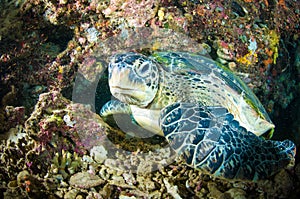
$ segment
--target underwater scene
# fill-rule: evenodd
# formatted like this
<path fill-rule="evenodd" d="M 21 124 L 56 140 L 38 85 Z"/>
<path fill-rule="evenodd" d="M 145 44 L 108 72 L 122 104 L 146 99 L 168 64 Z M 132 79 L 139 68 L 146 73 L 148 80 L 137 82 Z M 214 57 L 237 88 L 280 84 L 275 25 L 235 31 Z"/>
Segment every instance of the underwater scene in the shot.
<path fill-rule="evenodd" d="M 246 199 L 299 198 L 300 191 L 300 0 L 82 0 L 0 0 L 0 185 L 0 198 L 8 199 L 13 198 L 116 199 L 162 198 L 177 199 L 191 198 L 226 199 Z"/>

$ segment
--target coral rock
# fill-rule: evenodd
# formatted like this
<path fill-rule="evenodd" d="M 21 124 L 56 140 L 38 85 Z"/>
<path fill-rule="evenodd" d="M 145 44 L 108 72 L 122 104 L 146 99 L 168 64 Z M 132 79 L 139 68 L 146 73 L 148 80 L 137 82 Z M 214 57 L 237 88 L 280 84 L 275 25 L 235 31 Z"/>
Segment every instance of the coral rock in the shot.
<path fill-rule="evenodd" d="M 80 188 L 90 188 L 95 187 L 104 183 L 105 181 L 98 176 L 96 175 L 91 174 L 87 172 L 81 172 L 77 173 L 72 176 L 71 177 L 69 182 L 71 186 L 74 186 Z"/>

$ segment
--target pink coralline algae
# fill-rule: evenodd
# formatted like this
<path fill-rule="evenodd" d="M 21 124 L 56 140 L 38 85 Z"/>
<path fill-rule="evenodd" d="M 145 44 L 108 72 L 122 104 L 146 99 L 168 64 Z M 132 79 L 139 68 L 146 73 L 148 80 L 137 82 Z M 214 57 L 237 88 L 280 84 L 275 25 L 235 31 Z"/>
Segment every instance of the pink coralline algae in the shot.
<path fill-rule="evenodd" d="M 81 147 L 80 140 L 76 134 L 72 132 L 72 128 L 67 125 L 63 118 L 68 113 L 67 106 L 71 102 L 65 98 L 58 92 L 52 91 L 54 92 L 41 94 L 33 112 L 30 117 L 25 123 L 26 130 L 29 134 L 29 135 L 37 140 L 37 149 L 43 151 L 45 148 L 49 152 L 55 152 L 63 150 L 72 150 L 79 153 L 84 153 L 85 150 Z"/>
<path fill-rule="evenodd" d="M 91 149 L 93 146 L 101 144 L 101 142 L 105 140 L 107 131 L 109 127 L 103 122 L 100 116 L 91 111 L 87 105 L 73 103 L 62 96 L 62 94 L 53 90 L 53 92 L 41 94 L 38 102 L 32 115 L 25 123 L 26 130 L 29 134 L 29 135 L 37 140 L 38 146 L 37 150 L 42 150 L 46 149 L 50 152 L 56 153 L 56 152 L 64 150 L 71 150 L 80 154 L 85 154 L 87 150 Z"/>
<path fill-rule="evenodd" d="M 155 16 L 157 9 L 156 9 L 160 1 L 158 0 L 143 0 L 139 1 L 135 0 L 111 0 L 110 3 L 109 7 L 104 10 L 103 11 L 103 12 L 106 17 L 115 18 L 122 17 L 120 18 L 125 18 L 128 22 L 130 26 L 137 27 L 141 27 L 145 25 L 147 21 L 151 19 Z"/>
<path fill-rule="evenodd" d="M 103 143 L 106 138 L 106 132 L 109 128 L 103 121 L 100 117 L 100 116 L 91 111 L 86 105 L 78 104 L 69 104 L 68 107 L 72 120 L 77 122 L 76 123 L 71 131 L 77 132 L 75 133 L 79 136 L 80 142 L 80 143 L 85 149 L 89 150 L 94 146 L 103 144 Z"/>

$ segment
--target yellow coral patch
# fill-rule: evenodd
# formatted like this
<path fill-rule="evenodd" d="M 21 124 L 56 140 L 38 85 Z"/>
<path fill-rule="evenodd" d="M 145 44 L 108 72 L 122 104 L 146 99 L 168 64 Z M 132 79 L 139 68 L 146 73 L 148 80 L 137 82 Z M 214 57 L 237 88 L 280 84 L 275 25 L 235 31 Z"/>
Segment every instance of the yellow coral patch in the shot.
<path fill-rule="evenodd" d="M 163 20 L 165 15 L 163 7 L 162 9 L 161 7 L 158 11 L 159 22 L 160 21 L 162 21 Z"/>
<path fill-rule="evenodd" d="M 254 63 L 258 62 L 257 53 L 255 53 L 251 51 L 250 50 L 247 54 L 242 57 L 238 58 L 237 61 L 242 64 L 248 66 L 252 64 L 253 63 Z"/>
<path fill-rule="evenodd" d="M 278 49 L 280 37 L 280 35 L 278 35 L 278 33 L 274 30 L 270 30 L 269 35 L 270 50 L 273 52 L 273 63 L 276 64 L 276 62 L 278 55 Z"/>

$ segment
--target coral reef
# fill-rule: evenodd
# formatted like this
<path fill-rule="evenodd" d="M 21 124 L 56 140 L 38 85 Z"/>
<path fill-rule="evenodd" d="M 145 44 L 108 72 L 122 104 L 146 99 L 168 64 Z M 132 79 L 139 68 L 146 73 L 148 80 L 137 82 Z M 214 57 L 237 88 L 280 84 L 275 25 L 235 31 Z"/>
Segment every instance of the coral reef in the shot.
<path fill-rule="evenodd" d="M 129 26 L 136 27 L 141 27 L 145 25 L 147 21 L 148 21 L 153 18 L 156 14 L 159 1 L 160 0 L 143 0 L 139 1 L 133 0 L 125 0 L 127 1 L 119 0 L 111 0 L 108 7 L 104 10 L 102 11 L 105 16 L 106 17 L 113 18 L 113 20 L 119 20 L 119 18 L 125 19 L 128 22 Z"/>
<path fill-rule="evenodd" d="M 258 96 L 267 109 L 276 125 L 275 138 L 292 138 L 300 147 L 299 107 L 300 35 L 299 31 L 300 5 L 296 0 L 264 1 L 237 0 L 233 1 L 183 0 L 174 1 L 164 0 L 113 0 L 109 1 L 85 0 L 2 0 L 0 7 L 1 11 L 0 18 L 0 96 L 1 100 L 0 111 L 0 166 L 0 198 L 198 198 L 288 198 L 295 197 L 300 193 L 299 158 L 294 169 L 284 170 L 267 180 L 258 183 L 246 182 L 232 182 L 212 178 L 184 165 L 180 159 L 175 159 L 175 154 L 161 137 L 138 138 L 107 125 L 96 113 L 110 96 L 107 86 L 106 70 L 108 58 L 116 52 L 134 51 L 148 53 L 159 50 L 186 51 L 205 54 L 225 65 L 242 77 Z"/>
<path fill-rule="evenodd" d="M 121 132 L 111 128 L 104 123 L 99 116 L 91 111 L 89 106 L 73 103 L 66 99 L 58 92 L 53 91 L 41 95 L 33 113 L 25 123 L 26 128 L 18 129 L 24 134 L 18 138 L 2 140 L 1 151 L 1 176 L 3 197 L 37 198 L 42 196 L 47 197 L 67 197 L 130 198 L 164 198 L 168 197 L 181 198 L 195 197 L 204 198 L 220 197 L 229 198 L 246 198 L 250 195 L 255 198 L 274 197 L 287 198 L 294 188 L 299 186 L 298 173 L 299 162 L 294 173 L 284 170 L 266 181 L 256 183 L 250 182 L 232 182 L 213 178 L 198 171 L 188 167 L 178 158 L 174 163 L 175 155 L 173 151 L 162 143 L 156 144 L 149 142 L 154 138 L 139 139 L 132 137 L 128 137 Z"/>
<path fill-rule="evenodd" d="M 248 83 L 255 91 L 263 96 L 262 100 L 272 113 L 275 106 L 283 106 L 285 109 L 291 101 L 283 98 L 277 95 L 279 90 L 282 96 L 287 96 L 297 89 L 297 84 L 291 83 L 282 94 L 282 89 L 276 88 L 285 83 L 291 82 L 294 77 L 289 76 L 293 66 L 284 66 L 286 64 L 277 61 L 280 56 L 284 59 L 292 59 L 292 55 L 286 50 L 288 44 L 297 42 L 299 35 L 296 30 L 299 14 L 296 10 L 299 9 L 299 4 L 292 1 L 286 1 L 285 6 L 267 1 L 261 2 L 232 1 L 232 3 L 210 2 L 202 1 L 203 3 L 196 4 L 191 11 L 194 13 L 194 19 L 189 27 L 190 32 L 193 38 L 198 38 L 202 41 L 212 45 L 212 50 L 216 55 L 221 63 L 226 64 L 235 71 L 245 73 L 251 78 Z M 194 27 L 204 30 L 204 33 L 194 30 Z M 276 101 L 274 106 L 268 103 L 270 101 Z M 284 12 L 287 18 L 281 17 Z M 236 62 L 232 68 L 232 61 Z M 293 7 L 298 7 L 294 11 Z M 281 20 L 281 25 L 277 20 Z M 289 67 L 289 72 L 285 70 Z"/>

